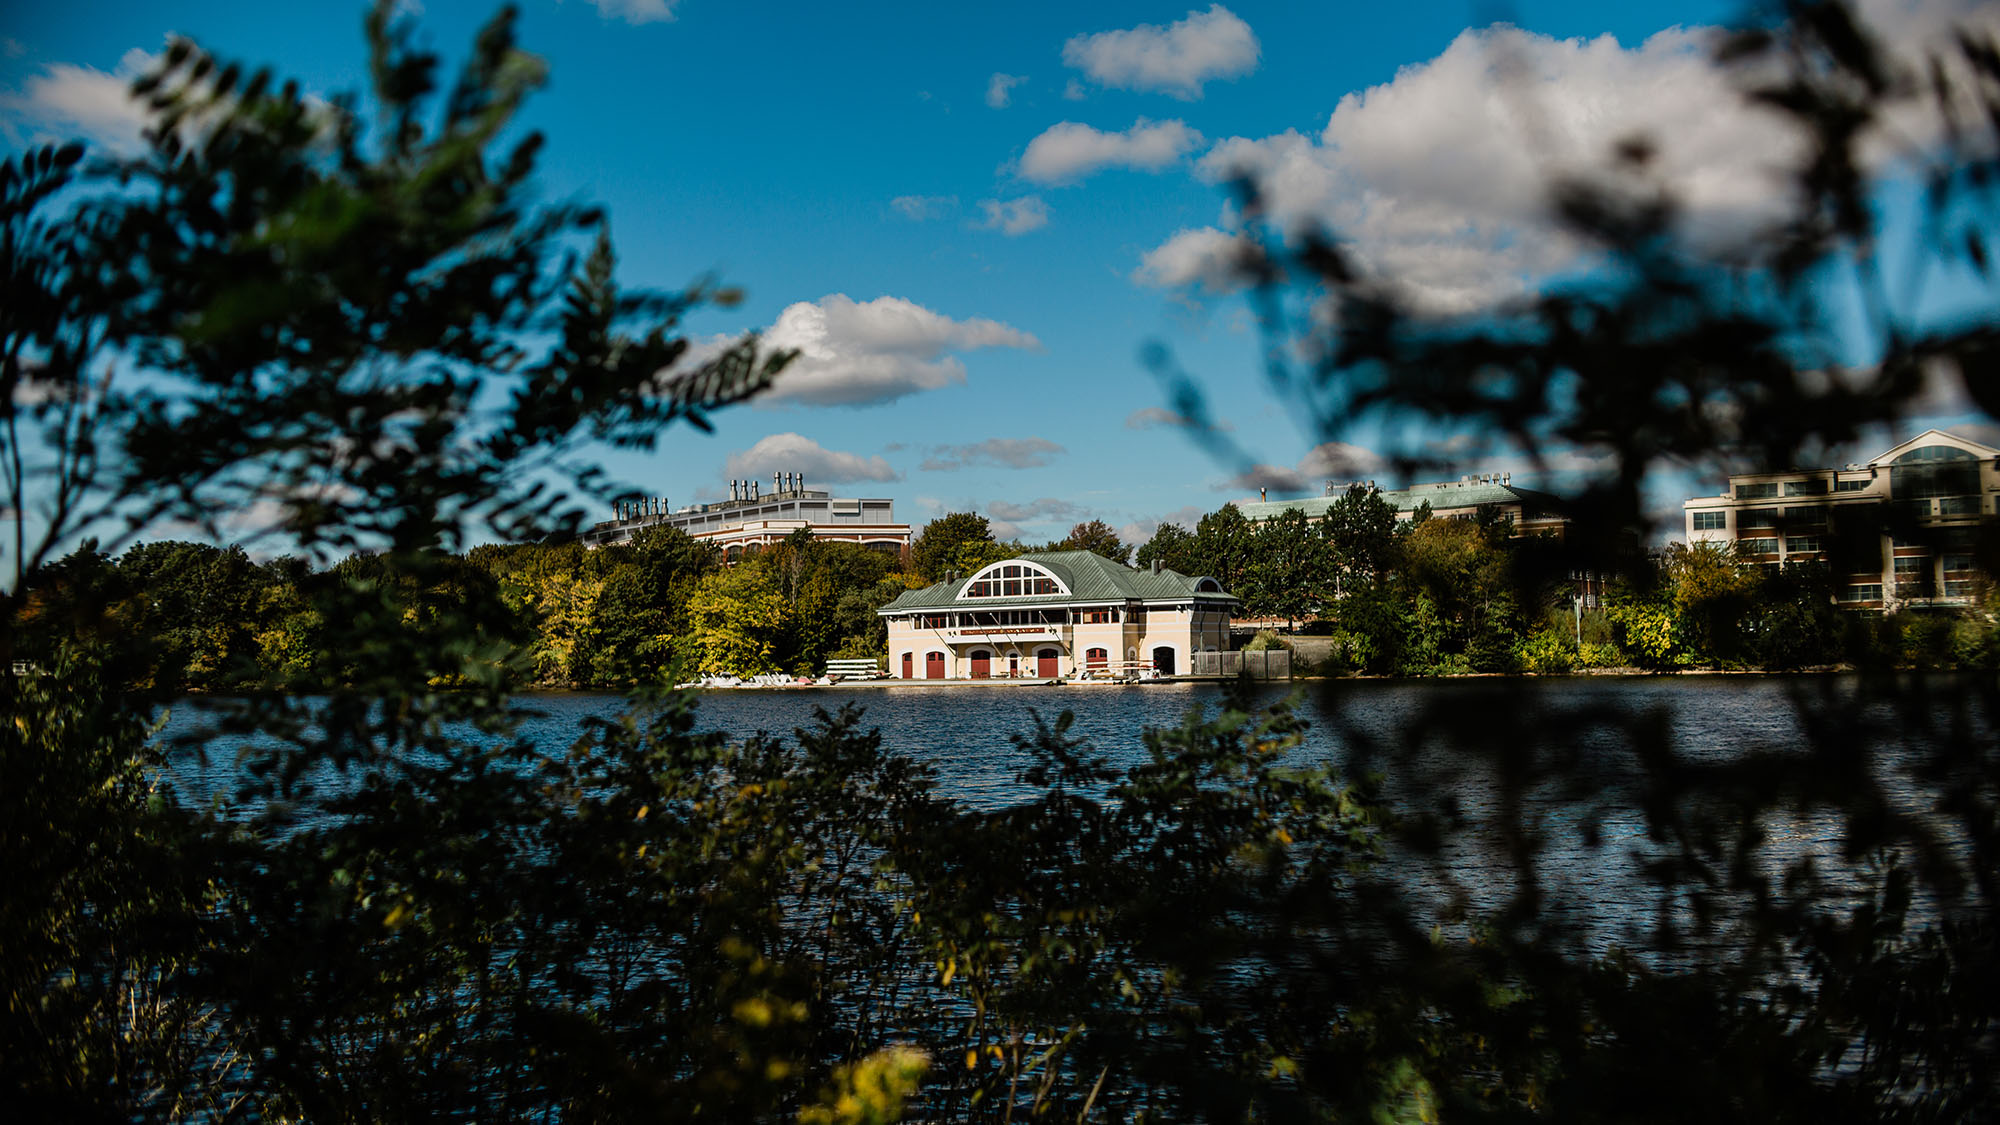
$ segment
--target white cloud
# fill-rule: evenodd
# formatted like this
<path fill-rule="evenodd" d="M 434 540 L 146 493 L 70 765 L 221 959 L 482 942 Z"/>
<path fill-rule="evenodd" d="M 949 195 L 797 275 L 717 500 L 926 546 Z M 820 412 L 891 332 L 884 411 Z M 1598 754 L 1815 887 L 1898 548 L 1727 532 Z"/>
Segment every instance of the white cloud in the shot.
<path fill-rule="evenodd" d="M 1011 238 L 1045 227 L 1048 221 L 1049 210 L 1045 202 L 1038 196 L 1031 195 L 1009 200 L 982 200 L 979 204 L 985 216 L 984 221 L 980 224 L 983 229 L 997 229 Z"/>
<path fill-rule="evenodd" d="M 590 0 L 605 19 L 619 19 L 634 25 L 656 22 L 670 22 L 676 19 L 675 8 L 681 0 Z"/>
<path fill-rule="evenodd" d="M 865 405 L 892 401 L 907 395 L 965 382 L 965 364 L 951 353 L 997 347 L 1039 350 L 1041 345 L 1033 335 L 991 319 L 954 320 L 903 298 L 886 296 L 858 303 L 843 294 L 832 294 L 816 302 L 798 302 L 787 307 L 763 337 L 768 348 L 796 349 L 800 355 L 778 376 L 771 390 L 754 401 L 764 405 L 791 402 L 825 405 Z"/>
<path fill-rule="evenodd" d="M 723 470 L 732 479 L 761 479 L 777 472 L 799 472 L 807 482 L 848 483 L 863 481 L 896 481 L 899 476 L 884 458 L 826 449 L 814 441 L 793 431 L 765 436 L 748 449 L 729 454 Z"/>
<path fill-rule="evenodd" d="M 1106 168 L 1119 167 L 1156 171 L 1175 163 L 1203 142 L 1202 134 L 1176 119 L 1155 123 L 1141 117 L 1128 131 L 1106 133 L 1084 124 L 1066 121 L 1056 124 L 1031 140 L 1019 162 L 1019 172 L 1024 178 L 1045 184 L 1070 182 Z"/>
<path fill-rule="evenodd" d="M 1027 76 L 996 72 L 990 77 L 984 101 L 990 108 L 1001 109 L 1009 106 L 1011 99 L 1011 89 L 1027 81 Z"/>
<path fill-rule="evenodd" d="M 1259 138 L 1233 137 L 1219 142 L 1197 163 L 1198 174 L 1218 182 L 1245 176 L 1258 186 L 1265 217 L 1284 234 L 1330 228 L 1362 268 L 1401 283 L 1405 296 L 1433 313 L 1462 313 L 1489 307 L 1550 277 L 1587 264 L 1586 247 L 1563 231 L 1547 204 L 1552 183 L 1577 176 L 1614 184 L 1610 158 L 1621 142 L 1644 137 L 1653 149 L 1640 190 L 1662 187 L 1680 203 L 1680 233 L 1695 248 L 1722 252 L 1780 217 L 1789 195 L 1784 170 L 1795 163 L 1802 141 L 1776 114 L 1747 107 L 1734 81 L 1711 60 L 1712 30 L 1673 28 L 1626 48 L 1609 36 L 1563 40 L 1502 26 L 1463 32 L 1437 58 L 1402 69 L 1392 81 L 1342 97 L 1316 136 L 1289 131 Z M 1955 19 L 2000 26 L 2000 10 L 1963 0 L 1871 0 L 1863 15 L 1904 51 L 1935 39 Z M 1228 289 L 1216 252 L 1227 237 L 1221 229 L 1183 230 L 1146 256 L 1132 278 L 1142 284 Z M 1897 117 L 1875 148 L 1888 157 L 1887 134 L 1906 146 L 1935 136 L 1936 125 Z"/>
<path fill-rule="evenodd" d="M 929 196 L 923 195 L 903 195 L 891 199 L 890 206 L 910 220 L 920 222 L 943 217 L 956 208 L 959 199 L 954 195 Z"/>
<path fill-rule="evenodd" d="M 1065 85 L 1062 96 L 1065 100 L 1076 101 L 1083 101 L 1087 96 L 1087 88 L 1077 79 L 1071 78 Z"/>
<path fill-rule="evenodd" d="M 54 62 L 26 80 L 21 91 L 0 95 L 0 113 L 5 115 L 8 136 L 36 141 L 58 141 L 80 136 L 116 151 L 131 153 L 144 147 L 142 132 L 151 117 L 149 108 L 130 94 L 132 81 L 154 66 L 158 56 L 136 47 L 123 54 L 115 71 L 107 73 L 90 67 Z"/>
<path fill-rule="evenodd" d="M 1248 24 L 1217 3 L 1204 12 L 1190 11 L 1185 18 L 1165 27 L 1150 25 L 1073 37 L 1063 47 L 1064 64 L 1084 71 L 1094 82 L 1107 87 L 1165 93 L 1183 100 L 1199 99 L 1206 81 L 1242 76 L 1257 68 L 1261 46 Z"/>
<path fill-rule="evenodd" d="M 1244 288 L 1250 280 L 1244 268 L 1256 251 L 1255 244 L 1241 236 L 1212 227 L 1182 230 L 1142 257 L 1141 264 L 1130 276 L 1139 284 L 1165 288 L 1196 287 L 1216 295 L 1228 294 Z"/>
<path fill-rule="evenodd" d="M 1067 452 L 1064 447 L 1047 439 L 1037 438 L 1015 439 L 995 438 L 976 443 L 933 447 L 920 468 L 925 471 L 953 471 L 970 466 L 985 465 L 1017 469 L 1040 467 L 1050 464 L 1055 456 Z"/>

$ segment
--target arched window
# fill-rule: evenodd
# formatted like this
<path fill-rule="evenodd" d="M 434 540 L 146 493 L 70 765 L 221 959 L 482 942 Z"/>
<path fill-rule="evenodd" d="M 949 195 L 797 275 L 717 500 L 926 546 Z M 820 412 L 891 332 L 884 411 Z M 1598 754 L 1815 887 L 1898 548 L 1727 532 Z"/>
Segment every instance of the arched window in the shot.
<path fill-rule="evenodd" d="M 1036 564 L 1016 560 L 990 565 L 974 575 L 958 595 L 960 599 L 1005 598 L 1058 595 L 1068 596 L 1071 591 L 1054 573 Z"/>
<path fill-rule="evenodd" d="M 1891 494 L 1896 499 L 1919 499 L 1936 497 L 1978 495 L 1980 491 L 1979 460 L 1973 453 L 1952 446 L 1928 445 L 1903 453 L 1891 463 Z"/>
<path fill-rule="evenodd" d="M 1197 592 L 1220 593 L 1224 592 L 1219 582 L 1211 577 L 1204 577 L 1197 580 L 1195 587 Z"/>

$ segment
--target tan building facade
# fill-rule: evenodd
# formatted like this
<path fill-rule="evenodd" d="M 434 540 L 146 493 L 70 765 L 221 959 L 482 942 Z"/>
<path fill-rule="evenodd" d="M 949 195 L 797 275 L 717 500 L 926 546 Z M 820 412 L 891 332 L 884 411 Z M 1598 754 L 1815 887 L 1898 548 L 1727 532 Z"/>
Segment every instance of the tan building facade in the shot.
<path fill-rule="evenodd" d="M 2000 450 L 1935 429 L 1897 445 L 1865 463 L 1833 468 L 1733 475 L 1721 495 L 1689 499 L 1683 504 L 1687 541 L 1729 543 L 1744 557 L 1773 568 L 1788 563 L 1823 563 L 1832 570 L 1838 604 L 1858 609 L 1893 609 L 1909 605 L 1962 605 L 1970 602 L 1985 579 L 1973 567 L 1973 542 L 1981 524 L 2000 511 Z"/>
<path fill-rule="evenodd" d="M 1089 678 L 1187 674 L 1196 652 L 1227 650 L 1230 616 L 1238 600 L 1212 578 L 1191 578 L 1169 570 L 1138 571 L 1089 552 L 1032 553 L 988 566 L 973 575 L 906 592 L 878 611 L 888 627 L 889 675 L 894 678 L 939 680 Z"/>
<path fill-rule="evenodd" d="M 591 547 L 627 542 L 642 529 L 655 526 L 675 528 L 696 539 L 716 544 L 728 563 L 781 541 L 800 530 L 809 530 L 815 539 L 852 543 L 901 557 L 911 542 L 911 527 L 895 521 L 892 500 L 836 498 L 826 491 L 805 489 L 802 474 L 774 474 L 769 494 L 755 481 L 732 481 L 730 500 L 672 510 L 661 497 L 622 504 L 614 519 L 596 524 L 581 536 L 584 543 Z"/>

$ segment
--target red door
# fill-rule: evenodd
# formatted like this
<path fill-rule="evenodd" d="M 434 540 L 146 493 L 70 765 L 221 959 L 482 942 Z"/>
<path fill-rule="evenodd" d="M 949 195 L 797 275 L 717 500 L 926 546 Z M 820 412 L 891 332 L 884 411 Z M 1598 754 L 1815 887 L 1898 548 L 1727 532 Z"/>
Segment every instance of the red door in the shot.
<path fill-rule="evenodd" d="M 1055 678 L 1058 674 L 1058 650 L 1045 648 L 1037 652 L 1037 676 L 1043 678 Z"/>
<path fill-rule="evenodd" d="M 907 652 L 902 655 L 902 678 L 907 679 L 913 678 L 913 655 Z"/>
<path fill-rule="evenodd" d="M 926 665 L 925 678 L 930 679 L 945 679 L 945 655 L 941 652 L 931 652 L 926 654 Z"/>
<path fill-rule="evenodd" d="M 970 678 L 975 679 L 985 679 L 990 677 L 991 661 L 991 654 L 983 650 L 971 653 L 970 670 Z"/>

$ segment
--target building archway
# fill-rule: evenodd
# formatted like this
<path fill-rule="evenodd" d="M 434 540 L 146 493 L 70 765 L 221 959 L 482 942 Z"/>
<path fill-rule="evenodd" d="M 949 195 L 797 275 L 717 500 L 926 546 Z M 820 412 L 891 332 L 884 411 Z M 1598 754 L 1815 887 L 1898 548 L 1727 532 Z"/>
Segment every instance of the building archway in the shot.
<path fill-rule="evenodd" d="M 1171 676 L 1176 674 L 1175 650 L 1170 646 L 1158 646 L 1152 650 L 1152 663 L 1154 671 L 1159 675 Z"/>
<path fill-rule="evenodd" d="M 969 654 L 970 660 L 970 679 L 990 679 L 992 654 L 988 650 L 982 649 L 975 649 Z"/>
<path fill-rule="evenodd" d="M 1020 652 L 1011 650 L 1008 654 L 1008 668 L 1007 672 L 1008 678 L 1018 678 L 1020 674 Z"/>
<path fill-rule="evenodd" d="M 1108 664 L 1108 650 L 1101 647 L 1093 647 L 1086 650 L 1085 655 L 1085 663 L 1087 671 L 1093 676 L 1105 672 Z"/>
<path fill-rule="evenodd" d="M 946 679 L 946 656 L 942 651 L 931 651 L 925 655 L 925 679 Z"/>
<path fill-rule="evenodd" d="M 1059 651 L 1053 648 L 1042 648 L 1036 653 L 1037 663 L 1037 676 L 1043 678 L 1053 678 L 1059 675 Z"/>
<path fill-rule="evenodd" d="M 905 651 L 901 657 L 901 678 L 906 680 L 914 678 L 913 671 L 913 653 Z"/>

